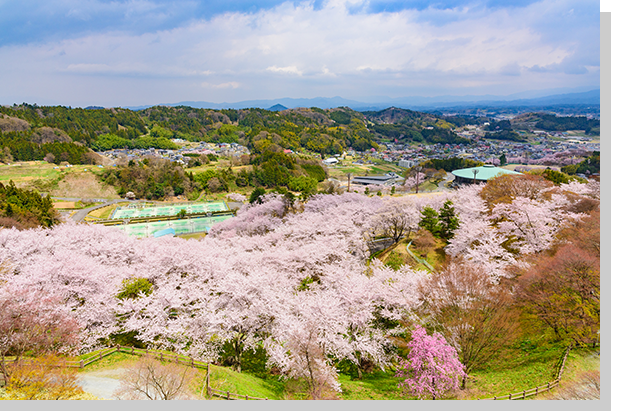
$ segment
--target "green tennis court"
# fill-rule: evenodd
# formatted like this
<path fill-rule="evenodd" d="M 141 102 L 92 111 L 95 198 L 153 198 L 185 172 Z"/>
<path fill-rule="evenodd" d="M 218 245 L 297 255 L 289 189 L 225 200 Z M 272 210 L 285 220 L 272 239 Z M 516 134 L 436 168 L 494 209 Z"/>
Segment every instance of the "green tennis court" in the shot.
<path fill-rule="evenodd" d="M 221 216 L 204 217 L 193 219 L 183 219 L 167 221 L 149 222 L 138 223 L 116 226 L 129 235 L 141 238 L 152 236 L 156 232 L 169 228 L 173 228 L 176 235 L 180 234 L 189 233 L 203 232 L 212 227 L 216 224 L 232 217 L 232 215 L 219 215 Z"/>
<path fill-rule="evenodd" d="M 185 210 L 187 214 L 200 213 L 204 213 L 224 211 L 230 210 L 224 201 L 217 201 L 211 202 L 185 204 L 165 205 L 152 205 L 134 204 L 117 208 L 112 215 L 110 219 L 121 219 L 164 216 L 173 216 L 178 214 L 181 210 Z"/>

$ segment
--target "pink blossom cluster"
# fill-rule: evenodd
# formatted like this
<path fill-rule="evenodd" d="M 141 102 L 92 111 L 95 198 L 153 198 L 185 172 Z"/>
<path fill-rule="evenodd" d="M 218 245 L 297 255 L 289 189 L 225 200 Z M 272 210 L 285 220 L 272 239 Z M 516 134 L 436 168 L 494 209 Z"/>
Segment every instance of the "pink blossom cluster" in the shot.
<path fill-rule="evenodd" d="M 406 359 L 401 359 L 396 376 L 404 378 L 401 384 L 412 394 L 422 399 L 429 398 L 435 399 L 440 398 L 450 392 L 458 389 L 460 380 L 465 375 L 465 368 L 459 360 L 456 349 L 448 344 L 442 335 L 436 332 L 429 336 L 423 327 L 417 326 L 412 329 L 410 342 L 408 343 L 409 351 Z"/>
<path fill-rule="evenodd" d="M 243 202 L 247 199 L 243 194 L 235 193 L 230 193 L 226 195 L 226 198 L 231 201 L 239 202 Z"/>
<path fill-rule="evenodd" d="M 538 253 L 548 248 L 561 228 L 567 224 L 579 219 L 583 214 L 570 211 L 570 194 L 578 200 L 589 198 L 600 199 L 600 184 L 594 180 L 584 184 L 573 182 L 557 187 L 540 189 L 533 185 L 522 185 L 522 190 L 515 192 L 516 196 L 508 203 L 500 203 L 492 208 L 480 197 L 481 185 L 462 187 L 451 197 L 460 219 L 460 225 L 446 249 L 447 254 L 455 257 L 460 256 L 472 262 L 484 265 L 492 277 L 497 279 L 505 274 L 508 267 L 518 264 L 522 266 L 521 256 Z"/>
<path fill-rule="evenodd" d="M 564 223 L 579 216 L 568 211 L 567 196 L 600 198 L 599 183 L 573 184 L 519 195 L 508 203 L 490 208 L 480 196 L 482 185 L 467 186 L 448 194 L 396 197 L 370 197 L 359 193 L 317 194 L 305 202 L 288 203 L 282 195 L 264 195 L 262 204 L 245 204 L 233 218 L 219 224 L 201 241 L 170 237 L 135 239 L 114 228 L 96 225 L 65 223 L 52 229 L 0 229 L 0 296 L 25 294 L 47 296 L 80 325 L 83 352 L 106 344 L 113 333 L 136 331 L 136 338 L 153 348 L 164 348 L 216 361 L 224 343 L 235 342 L 245 351 L 262 345 L 271 364 L 290 377 L 307 377 L 312 370 L 316 388 L 339 389 L 334 362 L 345 359 L 359 364 L 360 356 L 382 366 L 389 362 L 388 337 L 402 330 L 379 327 L 377 317 L 398 321 L 414 315 L 419 301 L 418 285 L 428 277 L 427 271 L 412 271 L 408 266 L 395 271 L 374 259 L 369 265 L 367 240 L 390 229 L 386 223 L 393 219 L 415 231 L 424 206 L 440 209 L 447 198 L 453 202 L 461 223 L 446 252 L 478 264 L 497 277 L 511 264 L 517 263 L 519 256 L 544 250 Z M 152 293 L 119 299 L 125 280 L 144 277 L 152 286 Z M 503 246 L 510 238 L 512 250 Z"/>
<path fill-rule="evenodd" d="M 262 344 L 268 351 L 270 363 L 292 376 L 297 376 L 306 351 L 318 352 L 311 367 L 323 376 L 328 386 L 337 390 L 334 361 L 361 355 L 380 365 L 387 363 L 387 337 L 393 332 L 379 328 L 375 321 L 379 307 L 383 317 L 399 320 L 416 305 L 416 286 L 427 274 L 406 268 L 395 271 L 376 262 L 367 268 L 365 234 L 375 222 L 372 216 L 386 206 L 383 199 L 356 194 L 316 195 L 301 208 L 286 209 L 282 196 L 267 196 L 263 204 L 243 206 L 237 217 L 221 224 L 202 242 L 171 237 L 134 239 L 114 228 L 92 225 L 67 223 L 54 228 L 19 231 L 12 229 L 0 229 L 0 260 L 7 269 L 2 272 L 3 288 L 37 291 L 57 298 L 82 327 L 82 350 L 89 350 L 101 345 L 114 333 L 136 331 L 138 339 L 153 347 L 170 349 L 215 361 L 224 342 L 235 340 L 247 350 Z M 134 298 L 118 299 L 124 279 L 145 278 L 153 285 L 152 293 Z"/>

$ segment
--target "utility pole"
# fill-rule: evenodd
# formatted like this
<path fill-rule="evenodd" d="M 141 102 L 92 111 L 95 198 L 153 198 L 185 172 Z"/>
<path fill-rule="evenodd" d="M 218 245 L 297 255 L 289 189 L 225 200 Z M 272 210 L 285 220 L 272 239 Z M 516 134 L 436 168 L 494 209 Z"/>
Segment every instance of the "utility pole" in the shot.
<path fill-rule="evenodd" d="M 347 174 L 348 182 L 347 192 L 350 192 L 350 185 L 351 173 L 349 173 Z"/>
<path fill-rule="evenodd" d="M 479 170 L 477 169 L 473 169 L 472 171 L 474 175 L 474 185 L 476 182 L 476 176 L 478 172 L 479 174 Z"/>
<path fill-rule="evenodd" d="M 418 194 L 419 178 L 419 173 L 420 173 L 422 168 L 418 165 L 417 164 L 414 168 L 415 177 L 416 185 L 416 194 Z"/>

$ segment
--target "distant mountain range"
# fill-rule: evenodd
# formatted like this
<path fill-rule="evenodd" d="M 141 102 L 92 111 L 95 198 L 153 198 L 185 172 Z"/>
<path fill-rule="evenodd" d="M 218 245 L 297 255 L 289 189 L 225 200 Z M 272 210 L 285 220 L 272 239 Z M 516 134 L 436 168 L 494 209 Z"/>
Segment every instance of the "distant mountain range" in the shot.
<path fill-rule="evenodd" d="M 187 101 L 175 103 L 159 104 L 165 106 L 187 106 L 195 108 L 218 109 L 233 109 L 260 108 L 275 111 L 299 107 L 328 109 L 340 107 L 348 107 L 357 111 L 368 111 L 381 110 L 392 107 L 414 110 L 428 110 L 476 106 L 503 107 L 569 105 L 600 105 L 600 89 L 595 89 L 584 92 L 565 93 L 542 96 L 536 92 L 525 92 L 517 94 L 504 96 L 490 95 L 446 96 L 428 97 L 416 96 L 396 98 L 380 97 L 372 98 L 367 102 L 351 100 L 337 96 L 329 98 L 324 97 L 308 98 L 283 98 L 268 100 L 252 100 L 230 103 L 219 103 L 196 101 Z M 140 110 L 154 106 L 126 107 L 132 110 Z"/>

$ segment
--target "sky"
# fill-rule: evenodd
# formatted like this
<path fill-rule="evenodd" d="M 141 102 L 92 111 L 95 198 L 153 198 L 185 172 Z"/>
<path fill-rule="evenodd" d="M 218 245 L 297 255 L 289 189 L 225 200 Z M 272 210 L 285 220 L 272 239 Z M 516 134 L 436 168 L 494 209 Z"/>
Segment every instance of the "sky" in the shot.
<path fill-rule="evenodd" d="M 552 90 L 583 91 L 600 86 L 600 1 L 580 0 L 409 0 L 226 1 L 98 0 L 0 0 L 0 104 L 27 103 L 74 106 L 137 106 L 186 101 L 231 102 L 260 99 L 332 97 L 337 96 L 367 102 L 387 97 L 459 95 L 508 95 L 526 91 Z"/>

